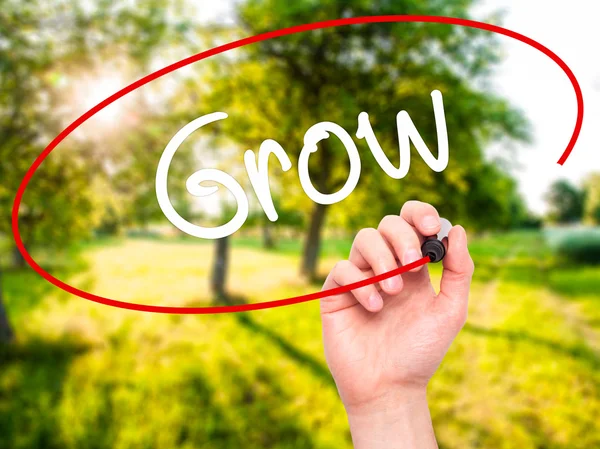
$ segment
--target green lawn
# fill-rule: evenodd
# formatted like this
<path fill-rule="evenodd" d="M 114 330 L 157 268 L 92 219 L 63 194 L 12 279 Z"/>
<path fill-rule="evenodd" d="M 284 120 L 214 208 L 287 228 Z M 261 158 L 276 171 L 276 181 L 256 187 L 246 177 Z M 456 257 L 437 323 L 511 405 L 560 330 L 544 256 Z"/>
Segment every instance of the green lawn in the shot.
<path fill-rule="evenodd" d="M 4 273 L 3 284 L 8 310 L 19 335 L 17 345 L 0 353 L 0 448 L 331 448 L 351 448 L 346 418 L 323 358 L 317 302 L 243 314 L 211 316 L 189 316 L 144 314 L 105 307 L 61 292 L 28 270 Z M 537 233 L 497 235 L 470 244 L 477 265 L 468 321 L 431 384 L 429 396 L 435 428 L 441 448 L 571 449 L 600 447 L 600 292 L 600 268 L 559 266 Z M 134 302 L 167 305 L 210 305 L 207 278 L 212 252 L 212 245 L 138 239 L 106 241 L 63 256 L 47 258 L 57 276 L 94 293 Z M 286 241 L 283 251 L 263 251 L 250 239 L 233 242 L 230 290 L 243 301 L 265 301 L 319 290 L 319 285 L 306 285 L 297 278 L 299 244 Z M 323 274 L 348 247 L 348 241 L 329 242 L 321 266 Z M 440 266 L 432 269 L 437 282 Z"/>

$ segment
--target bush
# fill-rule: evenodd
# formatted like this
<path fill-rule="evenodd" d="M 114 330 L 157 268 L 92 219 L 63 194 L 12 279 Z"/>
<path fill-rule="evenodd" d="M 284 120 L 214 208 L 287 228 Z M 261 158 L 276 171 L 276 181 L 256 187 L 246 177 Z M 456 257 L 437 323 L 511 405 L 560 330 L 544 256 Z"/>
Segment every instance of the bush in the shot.
<path fill-rule="evenodd" d="M 580 263 L 587 263 L 600 264 L 600 228 L 580 228 L 561 232 L 561 236 L 552 238 L 556 251 L 559 255 Z"/>
<path fill-rule="evenodd" d="M 521 229 L 537 230 L 542 228 L 543 224 L 543 220 L 539 217 L 531 215 L 529 215 L 520 221 L 518 227 Z"/>

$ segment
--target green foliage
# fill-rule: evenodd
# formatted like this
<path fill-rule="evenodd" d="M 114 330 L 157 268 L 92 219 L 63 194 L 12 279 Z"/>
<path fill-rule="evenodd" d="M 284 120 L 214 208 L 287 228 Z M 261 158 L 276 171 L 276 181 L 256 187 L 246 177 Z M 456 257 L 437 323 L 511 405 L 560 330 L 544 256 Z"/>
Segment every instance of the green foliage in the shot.
<path fill-rule="evenodd" d="M 459 217 L 466 217 L 465 224 L 470 225 L 477 229 L 502 230 L 518 228 L 528 219 L 529 213 L 519 193 L 516 181 L 496 164 L 490 163 L 483 163 L 478 167 L 473 169 L 465 176 L 466 182 L 470 185 L 469 194 L 461 198 L 461 204 L 453 204 L 453 193 L 448 194 L 448 200 L 444 199 L 438 206 L 441 213 L 449 218 Z"/>
<path fill-rule="evenodd" d="M 484 145 L 498 137 L 525 138 L 527 129 L 520 113 L 485 89 L 485 82 L 499 58 L 497 42 L 491 34 L 460 27 L 425 24 L 374 24 L 303 33 L 250 46 L 235 54 L 203 62 L 193 77 L 183 77 L 178 95 L 158 112 L 143 101 L 136 105 L 138 127 L 112 140 L 108 136 L 84 142 L 64 142 L 44 163 L 25 194 L 20 221 L 28 245 L 48 242 L 59 246 L 85 236 L 91 226 L 105 233 L 118 232 L 123 226 L 144 225 L 163 217 L 154 197 L 154 174 L 159 155 L 169 138 L 188 118 L 220 108 L 231 116 L 217 128 L 221 141 L 255 149 L 268 136 L 281 142 L 294 161 L 300 150 L 304 131 L 318 120 L 333 120 L 353 133 L 358 112 L 368 111 L 379 140 L 392 161 L 397 155 L 394 115 L 401 109 L 408 110 L 428 144 L 435 148 L 435 132 L 429 92 L 439 88 L 444 93 L 452 154 L 449 168 L 439 175 L 430 171 L 422 161 L 413 159 L 411 173 L 401 182 L 390 182 L 362 145 L 363 174 L 351 202 L 333 206 L 327 218 L 330 226 L 355 229 L 388 213 L 397 213 L 400 204 L 412 197 L 432 202 L 458 219 L 483 229 L 490 224 L 490 213 L 478 213 L 479 207 L 465 206 L 469 198 L 494 209 L 493 227 L 508 228 L 521 206 L 509 181 L 499 174 L 489 177 L 482 176 L 494 170 L 481 162 Z M 135 3 L 98 0 L 83 4 L 64 0 L 53 2 L 1 0 L 0 29 L 8 31 L 0 55 L 0 113 L 10 119 L 0 124 L 2 163 L 0 197 L 0 233 L 9 234 L 9 212 L 17 185 L 36 154 L 65 125 L 58 114 L 48 114 L 68 96 L 60 87 L 66 76 L 89 71 L 113 57 L 123 58 L 138 67 L 127 76 L 135 78 L 148 71 L 157 49 L 167 49 L 169 58 L 187 53 L 191 42 L 221 40 L 311 21 L 357 15 L 417 12 L 468 17 L 472 1 L 428 2 L 418 5 L 410 1 L 345 2 L 328 0 L 315 9 L 314 2 L 285 2 L 277 0 L 251 0 L 237 5 L 241 29 L 192 25 L 190 5 L 180 0 L 145 0 Z M 283 175 L 273 166 L 271 179 L 282 226 L 300 227 L 309 222 L 310 201 L 301 191 L 294 169 Z M 310 160 L 312 178 L 321 191 L 336 191 L 346 179 L 345 152 L 338 141 L 328 141 Z M 181 180 L 194 162 L 190 151 L 180 152 L 172 164 L 169 190 L 178 211 L 186 217 L 193 213 Z M 495 186 L 504 193 L 493 197 Z M 219 153 L 220 163 L 231 163 Z"/>
<path fill-rule="evenodd" d="M 314 123 L 325 120 L 337 122 L 352 134 L 356 130 L 358 112 L 368 111 L 376 135 L 391 161 L 398 158 L 395 116 L 401 110 L 407 110 L 430 148 L 435 148 L 436 138 L 430 92 L 437 88 L 443 92 L 450 142 L 450 164 L 443 173 L 435 174 L 419 158 L 413 157 L 409 174 L 401 181 L 390 180 L 382 171 L 362 141 L 358 143 L 362 165 L 361 179 L 350 200 L 331 207 L 329 225 L 353 229 L 389 214 L 397 214 L 402 203 L 410 198 L 428 201 L 452 213 L 455 218 L 482 228 L 489 226 L 505 228 L 525 212 L 511 179 L 483 161 L 483 148 L 491 141 L 500 138 L 527 139 L 527 124 L 519 111 L 485 88 L 488 77 L 499 58 L 497 41 L 491 34 L 467 28 L 432 24 L 398 24 L 377 24 L 332 28 L 283 37 L 246 47 L 233 57 L 214 58 L 206 80 L 214 89 L 203 98 L 202 109 L 226 110 L 229 116 L 218 131 L 242 147 L 256 150 L 263 139 L 272 138 L 280 142 L 294 163 L 302 147 L 303 134 Z M 250 35 L 312 21 L 363 15 L 416 13 L 468 17 L 472 1 L 429 2 L 393 1 L 321 1 L 317 9 L 312 1 L 250 0 L 239 4 L 238 15 L 243 28 L 239 35 Z M 309 164 L 312 180 L 319 191 L 328 192 L 339 190 L 347 178 L 347 157 L 343 147 L 335 138 L 321 143 L 318 152 L 311 156 Z M 271 185 L 285 186 L 285 205 L 308 215 L 312 204 L 299 187 L 295 168 L 284 174 L 275 166 L 271 174 Z M 473 197 L 477 203 L 486 204 L 486 213 L 466 203 Z M 485 178 L 485 174 L 493 171 L 493 177 Z"/>
<path fill-rule="evenodd" d="M 254 227 L 262 225 L 266 223 L 275 228 L 280 228 L 282 227 L 300 230 L 304 229 L 305 225 L 305 217 L 300 211 L 289 208 L 282 205 L 281 197 L 277 196 L 272 199 L 279 218 L 274 222 L 270 222 L 264 213 L 262 208 L 251 211 L 246 221 L 245 226 L 250 227 Z"/>
<path fill-rule="evenodd" d="M 49 83 L 42 75 L 52 62 L 52 46 L 48 40 L 35 40 L 34 31 L 41 26 L 45 17 L 36 10 L 37 2 L 31 2 L 25 6 L 20 2 L 1 0 L 0 5 L 0 40 L 3 44 L 0 48 L 0 158 L 0 178 L 2 182 L 0 189 L 0 233 L 7 235 L 10 231 L 10 216 L 13 201 L 18 185 L 26 170 L 43 147 L 39 143 L 42 137 L 57 124 L 41 105 L 44 104 L 43 96 L 48 91 Z M 42 182 L 46 181 L 44 188 L 60 190 L 67 188 L 75 176 L 81 176 L 81 171 L 76 168 L 64 168 L 55 159 L 46 165 L 48 176 L 45 181 L 38 176 L 35 181 Z M 26 198 L 19 212 L 23 233 L 32 233 L 29 226 L 40 219 L 40 208 L 46 200 L 39 196 L 35 198 Z M 47 228 L 58 243 L 65 235 L 66 229 L 58 225 L 55 229 Z M 71 208 L 60 212 L 63 227 L 68 217 L 74 218 L 75 210 Z M 73 235 L 78 235 L 77 229 L 73 229 Z"/>
<path fill-rule="evenodd" d="M 593 173 L 587 177 L 584 183 L 585 195 L 585 220 L 591 224 L 600 224 L 600 173 Z"/>
<path fill-rule="evenodd" d="M 110 152 L 106 157 L 115 169 L 107 177 L 110 196 L 118 195 L 120 206 L 118 214 L 121 225 L 145 226 L 164 217 L 156 198 L 155 181 L 157 165 L 164 148 L 175 133 L 180 123 L 176 118 L 163 114 L 147 112 L 142 114 L 143 118 L 142 125 L 130 130 L 125 138 L 115 144 Z M 175 208 L 184 216 L 189 216 L 189 195 L 185 189 L 185 178 L 191 174 L 190 167 L 193 163 L 193 152 L 181 150 L 174 158 L 169 168 L 169 181 L 168 186 L 170 199 Z"/>
<path fill-rule="evenodd" d="M 18 184 L 35 158 L 64 125 L 60 111 L 65 108 L 61 94 L 68 98 L 59 86 L 65 74 L 93 68 L 100 58 L 122 51 L 139 64 L 147 64 L 154 48 L 167 39 L 172 43 L 174 35 L 168 35 L 169 27 L 177 22 L 168 22 L 161 8 L 175 7 L 180 0 L 145 0 L 136 4 L 99 0 L 83 4 L 61 0 L 56 2 L 0 0 L 0 158 L 3 162 L 0 166 L 0 234 L 10 233 L 10 212 Z M 79 142 L 70 140 L 65 142 L 46 159 L 33 178 L 25 194 L 19 213 L 19 226 L 28 247 L 43 244 L 60 246 L 88 235 L 90 228 L 114 219 L 114 212 L 123 208 L 118 199 L 110 198 L 94 189 L 104 182 L 99 178 L 105 170 L 106 159 L 101 158 L 104 151 L 91 141 Z M 140 203 L 139 213 L 144 215 L 148 192 L 140 187 L 141 192 L 135 199 Z M 103 217 L 106 211 L 110 212 L 109 217 Z"/>
<path fill-rule="evenodd" d="M 566 180 L 558 180 L 551 185 L 546 197 L 550 209 L 549 218 L 552 222 L 561 223 L 570 223 L 580 221 L 583 216 L 585 200 L 585 192 Z"/>

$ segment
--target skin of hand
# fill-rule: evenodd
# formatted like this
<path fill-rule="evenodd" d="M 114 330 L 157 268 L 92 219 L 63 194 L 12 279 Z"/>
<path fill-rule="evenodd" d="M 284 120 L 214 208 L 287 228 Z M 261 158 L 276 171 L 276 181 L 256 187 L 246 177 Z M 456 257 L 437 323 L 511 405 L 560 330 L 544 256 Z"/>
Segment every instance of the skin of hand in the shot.
<path fill-rule="evenodd" d="M 320 303 L 325 357 L 347 412 L 355 447 L 420 448 L 437 447 L 426 401 L 426 388 L 453 340 L 466 321 L 469 290 L 474 266 L 468 251 L 466 234 L 462 226 L 454 226 L 443 243 L 447 246 L 439 295 L 433 289 L 427 266 L 418 267 L 406 273 L 343 294 L 322 299 Z M 337 262 L 324 283 L 323 290 L 345 285 L 387 272 L 420 259 L 423 237 L 437 234 L 440 230 L 440 216 L 432 205 L 411 200 L 403 206 L 399 216 L 385 216 L 377 228 L 362 229 L 356 236 L 348 260 Z"/>

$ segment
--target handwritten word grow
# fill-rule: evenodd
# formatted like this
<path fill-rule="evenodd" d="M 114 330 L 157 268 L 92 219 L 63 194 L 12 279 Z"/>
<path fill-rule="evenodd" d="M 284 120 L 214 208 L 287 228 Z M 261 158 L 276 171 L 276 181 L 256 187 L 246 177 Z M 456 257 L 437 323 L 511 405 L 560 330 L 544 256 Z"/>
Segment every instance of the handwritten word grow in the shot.
<path fill-rule="evenodd" d="M 334 122 L 321 122 L 309 127 L 304 136 L 304 145 L 299 155 L 298 162 L 299 179 L 304 192 L 315 202 L 326 205 L 330 205 L 341 201 L 350 195 L 358 183 L 361 171 L 361 162 L 357 147 L 347 131 Z M 218 169 L 201 169 L 192 174 L 186 181 L 187 192 L 198 197 L 205 197 L 218 192 L 218 186 L 201 186 L 202 181 L 211 181 L 221 184 L 232 193 L 237 203 L 237 211 L 234 217 L 224 225 L 210 228 L 192 224 L 179 215 L 170 202 L 167 189 L 168 169 L 176 151 L 189 135 L 203 126 L 228 117 L 227 113 L 215 112 L 198 118 L 186 125 L 171 139 L 160 158 L 156 176 L 156 195 L 162 211 L 172 224 L 187 234 L 204 239 L 217 239 L 231 235 L 243 225 L 248 216 L 249 208 L 247 196 L 240 184 L 230 175 Z M 365 139 L 378 164 L 388 176 L 394 179 L 402 179 L 408 173 L 410 165 L 410 145 L 411 141 L 426 164 L 434 171 L 441 172 L 447 167 L 449 154 L 447 131 L 441 91 L 435 90 L 431 93 L 437 134 L 438 150 L 437 158 L 430 152 L 407 112 L 402 110 L 396 116 L 399 144 L 400 161 L 398 169 L 393 165 L 383 151 L 375 135 L 366 112 L 361 112 L 358 117 L 357 139 Z M 335 193 L 325 193 L 317 191 L 311 182 L 308 165 L 310 155 L 318 150 L 317 143 L 330 137 L 331 132 L 344 144 L 350 163 L 349 175 L 343 187 Z M 245 151 L 244 160 L 247 174 L 257 197 L 268 219 L 273 222 L 278 219 L 270 191 L 268 166 L 270 154 L 275 155 L 283 171 L 288 171 L 293 165 L 280 143 L 268 138 L 261 143 L 257 156 L 253 150 Z"/>

